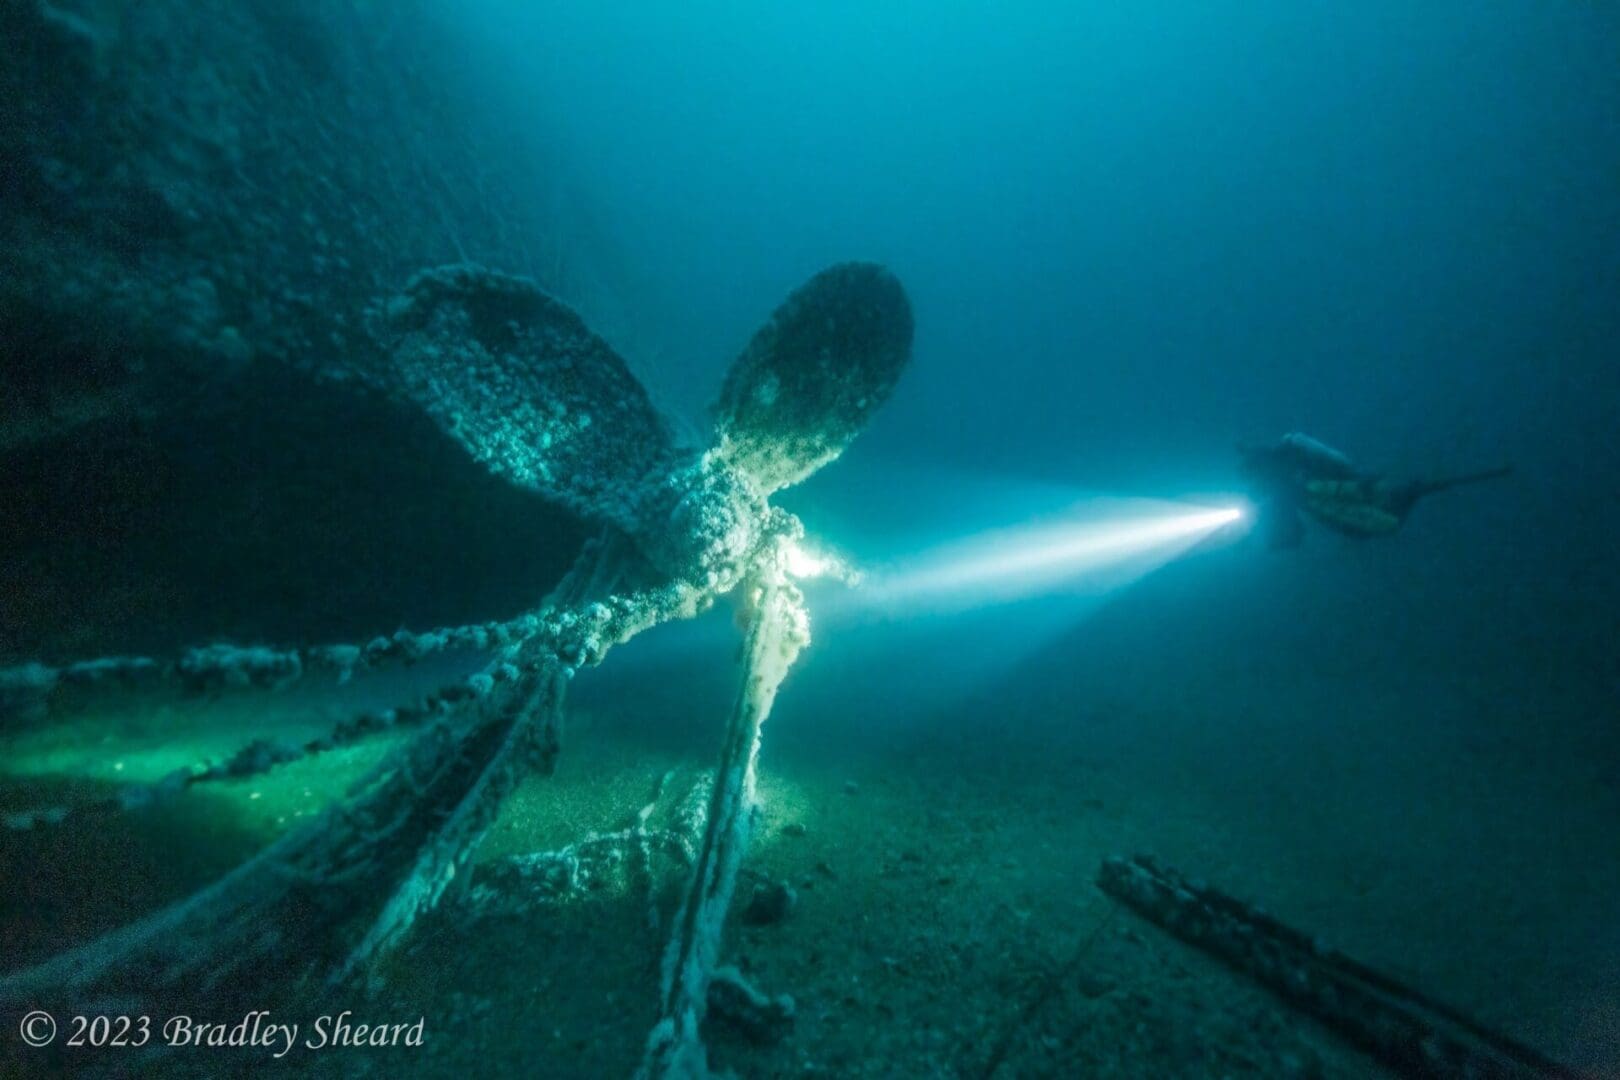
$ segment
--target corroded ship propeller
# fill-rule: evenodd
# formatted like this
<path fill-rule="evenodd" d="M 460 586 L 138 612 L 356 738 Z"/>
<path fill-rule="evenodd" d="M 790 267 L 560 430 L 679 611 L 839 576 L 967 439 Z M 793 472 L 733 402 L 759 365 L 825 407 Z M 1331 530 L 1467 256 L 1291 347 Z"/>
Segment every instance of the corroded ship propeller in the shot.
<path fill-rule="evenodd" d="M 790 295 L 731 364 L 716 406 L 715 442 L 708 452 L 675 447 L 665 422 L 624 360 L 573 311 L 528 280 L 464 264 L 422 271 L 384 309 L 375 331 L 387 361 L 355 372 L 364 382 L 418 409 L 489 471 L 634 539 L 634 547 L 664 575 L 709 588 L 729 588 L 763 518 L 766 495 L 804 479 L 839 455 L 892 391 L 909 356 L 913 316 L 899 280 L 875 263 L 846 263 L 822 271 Z M 103 657 L 53 667 L 36 663 L 0 670 L 0 719 L 37 707 L 63 687 L 173 682 L 188 690 L 283 686 L 310 672 L 351 672 L 448 649 L 507 647 L 535 631 L 532 613 L 508 621 L 398 634 L 357 645 L 337 644 L 285 649 L 212 645 L 187 651 L 172 661 L 136 656 Z M 286 752 L 252 752 L 206 778 L 229 778 Z M 337 743 L 380 726 L 375 720 L 335 732 Z"/>
<path fill-rule="evenodd" d="M 733 365 L 720 395 L 715 445 L 698 451 L 678 449 L 628 366 L 569 309 L 523 280 L 464 265 L 421 273 L 388 309 L 380 332 L 394 363 L 366 377 L 385 391 L 413 402 L 491 471 L 574 507 L 604 525 L 541 609 L 508 623 L 378 639 L 367 645 L 278 650 L 208 647 L 169 664 L 128 657 L 0 674 L 0 684 L 49 690 L 63 680 L 172 677 L 187 685 L 283 683 L 315 668 L 348 670 L 457 645 L 481 645 L 497 651 L 486 670 L 358 731 L 416 721 L 428 723 L 351 797 L 283 837 L 220 882 L 137 923 L 0 981 L 0 1010 L 207 994 L 215 1007 L 233 995 L 256 994 L 348 978 L 385 949 L 440 900 L 524 771 L 549 765 L 558 752 L 565 687 L 576 666 L 598 664 L 611 646 L 668 619 L 692 616 L 743 580 L 752 623 L 747 668 L 711 801 L 709 828 L 664 969 L 663 1014 L 642 1071 L 659 1076 L 702 1056 L 696 1030 L 746 832 L 759 730 L 783 673 L 807 639 L 802 598 L 784 575 L 785 547 L 803 532 L 795 518 L 765 502 L 769 493 L 807 477 L 840 454 L 892 390 L 909 354 L 913 321 L 903 290 L 889 272 L 870 264 L 844 264 L 824 271 L 791 295 Z M 188 776 L 164 789 L 171 794 L 193 780 L 263 770 L 286 755 L 240 769 Z"/>
<path fill-rule="evenodd" d="M 801 481 L 840 455 L 891 393 L 909 355 L 913 321 L 905 293 L 893 275 L 875 264 L 847 263 L 824 270 L 790 295 L 728 370 L 716 408 L 716 442 L 708 455 L 681 454 L 671 443 L 667 427 L 625 362 L 572 311 L 525 281 L 462 265 L 419 273 L 386 314 L 393 362 L 373 380 L 419 406 L 439 427 L 494 473 L 631 534 L 662 569 L 675 574 L 724 575 L 750 543 L 749 526 L 765 496 Z"/>

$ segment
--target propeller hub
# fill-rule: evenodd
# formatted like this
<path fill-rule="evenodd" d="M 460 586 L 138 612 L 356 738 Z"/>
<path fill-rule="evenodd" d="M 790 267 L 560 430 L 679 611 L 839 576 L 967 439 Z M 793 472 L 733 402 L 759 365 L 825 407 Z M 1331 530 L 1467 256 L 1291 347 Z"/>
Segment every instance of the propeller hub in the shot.
<path fill-rule="evenodd" d="M 724 592 L 737 582 L 751 552 L 756 548 L 770 511 L 763 496 L 738 472 L 711 450 L 654 482 L 638 510 L 638 543 L 657 566 L 679 578 Z"/>

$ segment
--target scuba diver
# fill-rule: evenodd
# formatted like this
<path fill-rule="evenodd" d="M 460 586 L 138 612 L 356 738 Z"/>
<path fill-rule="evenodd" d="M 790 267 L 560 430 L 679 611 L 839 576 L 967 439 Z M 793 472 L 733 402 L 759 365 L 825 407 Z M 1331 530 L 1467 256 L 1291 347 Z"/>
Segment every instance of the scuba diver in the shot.
<path fill-rule="evenodd" d="M 1257 510 L 1258 526 L 1272 549 L 1297 547 L 1304 539 L 1303 513 L 1334 532 L 1357 538 L 1392 535 L 1401 528 L 1415 504 L 1426 496 L 1458 486 L 1503 477 L 1513 471 L 1507 466 L 1440 480 L 1398 482 L 1359 470 L 1346 455 L 1302 433 L 1291 433 L 1267 445 L 1238 444 L 1242 471 L 1249 482 Z"/>

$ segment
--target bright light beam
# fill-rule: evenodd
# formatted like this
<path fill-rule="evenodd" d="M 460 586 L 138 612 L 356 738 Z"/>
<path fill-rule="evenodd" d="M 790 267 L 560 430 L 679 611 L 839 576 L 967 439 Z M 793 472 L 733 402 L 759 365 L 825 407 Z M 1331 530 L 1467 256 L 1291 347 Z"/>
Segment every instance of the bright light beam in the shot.
<path fill-rule="evenodd" d="M 1034 525 L 982 534 L 968 541 L 932 551 L 870 579 L 865 600 L 891 607 L 963 608 L 1013 600 L 1058 589 L 1082 591 L 1117 588 L 1161 566 L 1222 527 L 1238 521 L 1245 515 L 1239 508 L 1191 508 L 1176 504 L 1152 504 L 1147 512 L 1136 502 L 1129 513 L 1112 513 L 1054 524 Z M 1082 512 L 1094 512 L 1109 505 L 1102 499 L 1097 504 L 1076 508 Z"/>

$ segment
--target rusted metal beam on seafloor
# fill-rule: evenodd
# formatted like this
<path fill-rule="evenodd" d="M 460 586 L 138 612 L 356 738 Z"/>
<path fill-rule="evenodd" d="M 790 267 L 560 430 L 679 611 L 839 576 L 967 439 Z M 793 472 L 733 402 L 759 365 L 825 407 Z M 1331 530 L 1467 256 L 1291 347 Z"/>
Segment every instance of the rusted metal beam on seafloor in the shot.
<path fill-rule="evenodd" d="M 1246 974 L 1379 1059 L 1403 1076 L 1481 1080 L 1580 1080 L 1581 1074 L 1552 1061 L 1531 1048 L 1485 1028 L 1469 1018 L 1295 930 L 1263 911 L 1139 855 L 1106 859 L 1098 874 L 1098 887 L 1149 920 Z"/>

